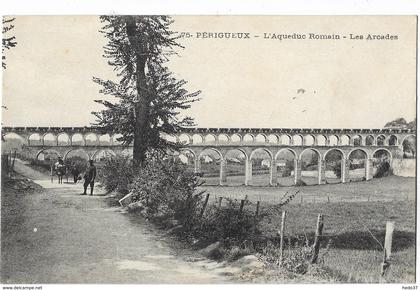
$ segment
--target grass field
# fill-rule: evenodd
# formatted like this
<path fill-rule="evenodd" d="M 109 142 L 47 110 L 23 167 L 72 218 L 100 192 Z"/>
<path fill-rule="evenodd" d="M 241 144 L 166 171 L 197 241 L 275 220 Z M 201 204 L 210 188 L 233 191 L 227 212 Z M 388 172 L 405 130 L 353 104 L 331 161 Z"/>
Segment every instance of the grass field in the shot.
<path fill-rule="evenodd" d="M 285 205 L 282 209 L 287 211 L 285 235 L 287 242 L 290 237 L 293 244 L 298 236 L 303 240 L 305 234 L 312 243 L 316 225 L 317 217 L 320 213 L 324 215 L 324 227 L 321 245 L 321 252 L 324 257 L 324 265 L 353 282 L 378 282 L 382 280 L 388 282 L 414 282 L 415 276 L 415 207 L 413 202 L 403 201 L 399 202 L 356 202 L 352 203 L 306 204 L 302 205 L 292 204 Z M 387 221 L 392 221 L 396 224 L 393 238 L 391 267 L 382 279 L 379 274 L 383 255 L 382 247 L 385 235 L 385 225 Z M 269 214 L 263 222 L 263 233 L 268 237 L 275 237 L 277 232 L 280 227 L 281 215 L 280 211 L 270 210 L 266 207 Z M 331 238 L 330 248 L 326 251 L 326 245 Z"/>
<path fill-rule="evenodd" d="M 415 178 L 410 178 L 394 176 L 390 176 L 385 178 L 375 179 L 368 181 L 362 181 L 345 183 L 295 187 L 296 186 L 278 186 L 274 187 L 266 186 L 210 186 L 206 185 L 201 187 L 214 198 L 221 196 L 237 199 L 243 199 L 246 195 L 250 201 L 262 201 L 272 203 L 278 203 L 286 192 L 292 193 L 298 191 L 300 192 L 292 202 L 292 204 L 299 203 L 327 203 L 329 198 L 329 202 L 347 202 L 372 201 L 392 201 L 397 200 L 401 201 L 405 200 L 413 201 L 415 198 Z"/>
<path fill-rule="evenodd" d="M 285 236 L 287 241 L 290 237 L 293 245 L 300 238 L 302 244 L 305 234 L 312 242 L 318 214 L 324 214 L 324 227 L 321 252 L 325 252 L 326 245 L 331 238 L 331 246 L 323 258 L 325 266 L 346 281 L 366 283 L 375 282 L 415 282 L 415 179 L 393 176 L 384 178 L 343 184 L 330 184 L 318 186 L 290 187 L 262 187 L 202 186 L 211 196 L 211 201 L 215 202 L 217 197 L 222 196 L 241 199 L 247 196 L 252 203 L 249 207 L 254 210 L 256 201 L 261 200 L 261 211 L 267 213 L 262 225 L 263 234 L 267 237 L 275 237 L 280 227 L 281 211 L 286 209 L 287 213 Z M 391 266 L 384 277 L 380 277 L 380 266 L 383 255 L 381 244 L 383 245 L 385 233 L 385 225 L 387 221 L 395 221 Z M 280 208 L 277 205 L 286 191 L 291 192 L 300 191 L 292 202 Z"/>

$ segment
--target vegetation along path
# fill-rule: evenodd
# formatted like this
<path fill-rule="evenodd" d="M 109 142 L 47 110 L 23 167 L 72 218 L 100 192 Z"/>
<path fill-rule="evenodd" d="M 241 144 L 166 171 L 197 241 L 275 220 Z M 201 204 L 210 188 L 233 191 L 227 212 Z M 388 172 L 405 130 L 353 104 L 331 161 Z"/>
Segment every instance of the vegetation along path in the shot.
<path fill-rule="evenodd" d="M 151 229 L 146 222 L 135 220 L 118 208 L 111 208 L 107 205 L 105 196 L 80 196 L 82 184 L 52 184 L 47 175 L 40 181 L 40 174 L 18 162 L 17 171 L 29 177 L 37 177 L 36 182 L 46 188 L 40 192 L 28 194 L 11 190 L 3 190 L 2 211 L 3 224 L 2 267 L 2 282 L 7 283 L 213 283 L 226 281 L 222 274 L 206 266 L 204 261 L 187 250 L 177 247 L 175 242 Z M 97 189 L 95 195 L 100 193 Z"/>

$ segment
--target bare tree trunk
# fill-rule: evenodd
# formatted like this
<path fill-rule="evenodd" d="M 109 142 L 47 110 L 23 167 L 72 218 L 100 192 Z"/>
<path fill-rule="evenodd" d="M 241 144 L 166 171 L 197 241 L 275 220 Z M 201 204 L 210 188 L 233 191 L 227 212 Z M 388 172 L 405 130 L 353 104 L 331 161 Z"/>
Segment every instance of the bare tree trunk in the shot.
<path fill-rule="evenodd" d="M 135 118 L 134 135 L 133 154 L 134 168 L 140 167 L 144 162 L 146 158 L 149 115 L 149 97 L 147 87 L 145 68 L 147 59 L 147 51 L 145 45 L 141 40 L 136 32 L 136 20 L 134 16 L 125 16 L 126 22 L 126 30 L 129 41 L 135 51 L 136 59 L 136 68 L 135 70 L 136 86 L 138 97 L 138 101 L 135 105 Z"/>

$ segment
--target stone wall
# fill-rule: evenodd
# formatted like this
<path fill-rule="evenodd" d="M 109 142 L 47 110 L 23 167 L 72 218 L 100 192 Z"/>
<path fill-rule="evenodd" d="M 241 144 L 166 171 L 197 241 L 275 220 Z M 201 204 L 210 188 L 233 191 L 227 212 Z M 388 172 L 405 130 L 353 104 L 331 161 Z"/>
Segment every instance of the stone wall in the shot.
<path fill-rule="evenodd" d="M 416 159 L 395 159 L 393 160 L 392 161 L 392 166 L 394 175 L 398 176 L 407 177 L 415 177 L 416 171 Z"/>

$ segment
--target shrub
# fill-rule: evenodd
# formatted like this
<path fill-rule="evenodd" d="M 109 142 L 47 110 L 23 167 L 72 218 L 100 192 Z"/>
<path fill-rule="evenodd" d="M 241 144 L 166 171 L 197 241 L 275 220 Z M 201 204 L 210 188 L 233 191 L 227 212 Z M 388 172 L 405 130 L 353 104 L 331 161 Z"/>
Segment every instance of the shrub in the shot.
<path fill-rule="evenodd" d="M 392 170 L 388 161 L 382 161 L 378 166 L 376 173 L 374 177 L 375 178 L 379 178 L 388 176 L 392 174 Z"/>
<path fill-rule="evenodd" d="M 108 193 L 114 191 L 119 195 L 117 196 L 123 196 L 129 192 L 129 185 L 133 179 L 133 175 L 132 162 L 130 158 L 126 156 L 120 155 L 105 160 L 101 169 L 98 173 L 97 177 L 99 181 L 104 187 Z"/>
<path fill-rule="evenodd" d="M 69 170 L 70 173 L 73 165 L 75 165 L 79 172 L 81 173 L 85 171 L 87 167 L 88 160 L 79 156 L 73 156 L 66 159 L 65 164 Z"/>
<path fill-rule="evenodd" d="M 208 206 L 206 211 L 200 222 L 200 226 L 195 228 L 193 235 L 209 242 L 219 241 L 223 242 L 225 246 L 229 248 L 233 246 L 238 245 L 245 241 L 249 241 L 253 240 L 259 231 L 258 226 L 262 218 L 262 216 L 255 217 L 254 211 L 249 208 L 250 202 L 245 200 L 244 206 L 241 213 L 240 208 L 240 201 L 227 198 L 225 198 L 226 204 L 220 208 L 214 204 Z"/>
<path fill-rule="evenodd" d="M 152 158 L 137 172 L 129 191 L 133 194 L 133 200 L 142 203 L 145 208 L 145 214 L 151 217 L 158 217 L 172 218 L 178 220 L 185 230 L 189 232 L 197 221 L 202 201 L 202 192 L 196 192 L 196 188 L 200 185 L 199 181 L 192 171 L 188 170 L 187 166 L 173 159 Z"/>
<path fill-rule="evenodd" d="M 333 166 L 333 171 L 337 178 L 341 178 L 341 170 L 342 172 L 341 165 L 341 160 L 340 162 L 336 162 Z"/>

